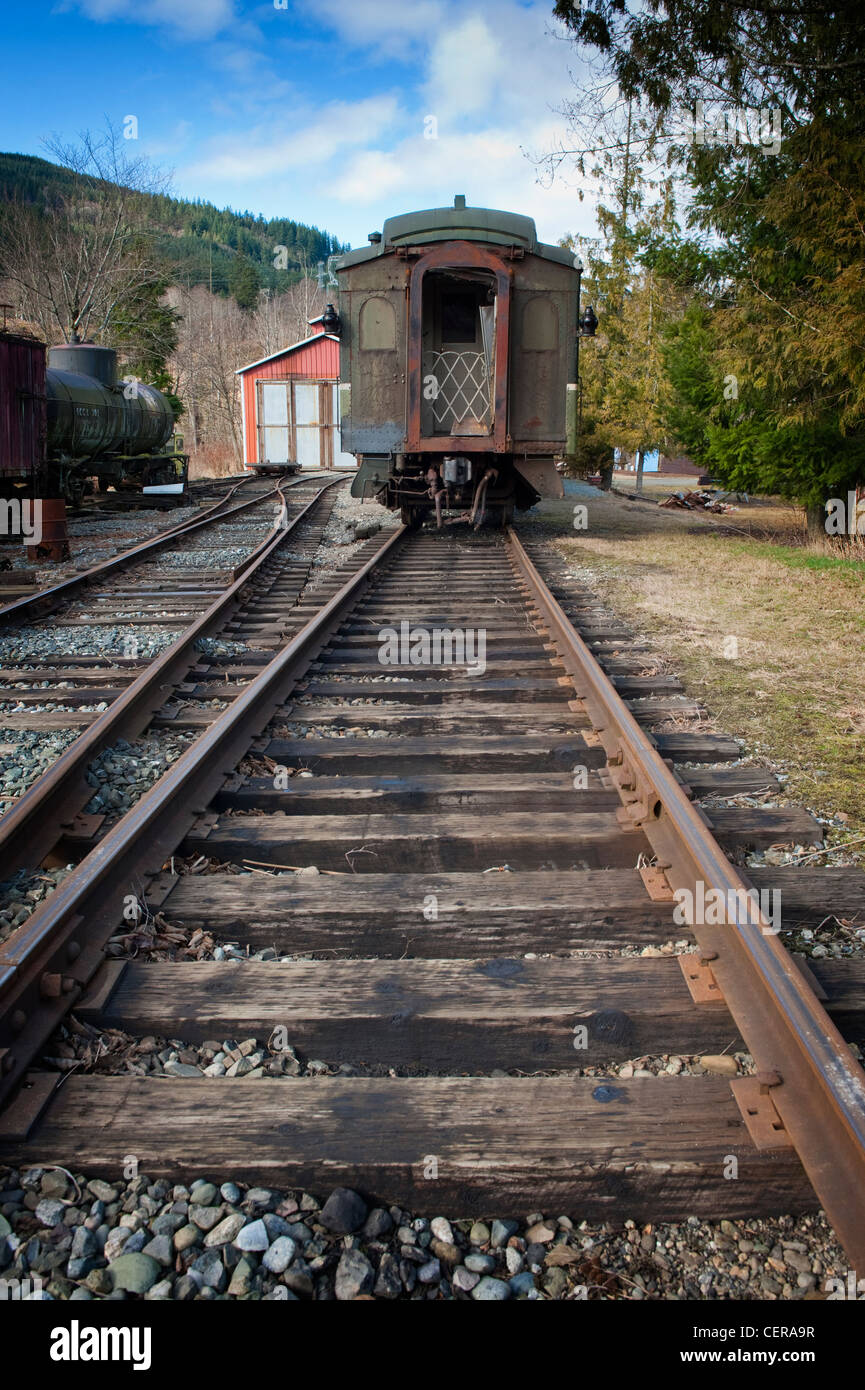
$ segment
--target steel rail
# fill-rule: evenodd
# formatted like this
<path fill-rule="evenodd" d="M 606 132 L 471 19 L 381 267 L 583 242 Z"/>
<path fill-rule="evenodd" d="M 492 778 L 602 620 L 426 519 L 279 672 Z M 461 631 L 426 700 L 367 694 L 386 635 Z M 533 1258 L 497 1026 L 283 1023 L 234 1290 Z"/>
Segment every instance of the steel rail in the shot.
<path fill-rule="evenodd" d="M 139 559 L 157 551 L 182 536 L 238 514 L 277 497 L 282 486 L 291 486 L 302 480 L 300 475 L 288 475 L 268 491 L 235 504 L 226 511 L 221 511 L 241 485 L 237 483 L 228 495 L 205 509 L 202 515 L 180 523 L 75 575 L 0 607 L 0 626 L 8 616 L 18 620 L 28 615 L 41 619 L 77 590 L 83 588 L 115 570 L 119 572 Z"/>
<path fill-rule="evenodd" d="M 305 507 L 284 527 L 280 519 L 271 532 L 238 568 L 232 583 L 135 678 L 95 721 L 84 730 L 0 819 L 0 861 L 7 876 L 22 866 L 38 864 L 57 842 L 57 825 L 69 824 L 93 794 L 83 778 L 88 764 L 117 739 L 137 737 L 155 712 L 166 702 L 166 687 L 176 684 L 200 658 L 194 644 L 225 624 L 240 604 L 243 592 L 255 573 L 281 547 L 297 525 L 306 518 L 325 492 L 342 479 L 337 477 L 325 483 Z M 51 797 L 52 819 L 42 819 L 44 808 Z"/>
<path fill-rule="evenodd" d="M 409 529 L 402 525 L 384 537 L 376 553 L 320 609 L 257 676 L 107 834 L 16 932 L 0 947 L 0 1106 L 6 1101 L 49 1036 L 78 998 L 102 962 L 104 947 L 121 920 L 124 898 L 142 893 L 141 860 L 144 853 L 153 872 L 158 872 L 256 737 L 263 731 L 295 684 L 365 592 L 377 567 L 404 542 Z"/>
<path fill-rule="evenodd" d="M 123 504 L 123 499 L 132 496 L 128 494 L 113 494 L 105 493 L 84 498 L 82 503 L 67 510 L 67 516 L 88 517 L 107 517 L 113 515 L 122 515 L 127 508 Z M 209 510 L 223 504 L 248 482 L 253 480 L 254 476 L 225 475 L 222 479 L 206 479 L 196 480 L 191 483 L 186 494 L 174 494 L 173 496 L 183 496 L 190 503 L 194 503 L 199 496 L 205 501 L 208 492 L 212 493 L 215 486 L 228 486 L 230 491 L 207 508 Z M 134 494 L 135 498 L 156 505 L 166 494 L 146 496 L 142 494 Z M 178 522 L 173 529 L 185 525 L 185 522 Z M 200 494 L 197 488 L 201 484 Z M 110 505 L 113 500 L 115 505 Z"/>
<path fill-rule="evenodd" d="M 533 602 L 605 750 L 608 770 L 624 804 L 619 819 L 645 833 L 671 891 L 687 890 L 680 900 L 710 970 L 755 1062 L 758 1075 L 743 1092 L 741 1080 L 731 1084 L 741 1110 L 768 1135 L 764 1147 L 793 1146 L 855 1269 L 865 1270 L 865 1073 L 765 916 L 756 910 L 757 891 L 727 858 L 712 834 L 710 824 L 685 794 L 677 778 L 612 685 L 554 597 L 511 528 L 506 541 L 516 573 Z M 709 899 L 721 920 L 707 925 L 694 908 Z M 723 1156 L 719 1150 L 719 1182 Z"/>

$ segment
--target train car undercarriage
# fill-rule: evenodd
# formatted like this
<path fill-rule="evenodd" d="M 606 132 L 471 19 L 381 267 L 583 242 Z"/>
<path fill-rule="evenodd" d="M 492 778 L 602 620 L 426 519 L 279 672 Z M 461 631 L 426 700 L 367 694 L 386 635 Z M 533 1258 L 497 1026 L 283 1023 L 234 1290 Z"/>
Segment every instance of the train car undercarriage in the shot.
<path fill-rule="evenodd" d="M 482 526 L 505 527 L 511 523 L 515 510 L 523 511 L 535 505 L 549 491 L 554 493 L 561 485 L 552 460 L 546 469 L 539 467 L 539 460 L 519 461 L 532 477 L 530 482 L 511 455 L 479 455 L 444 454 L 400 455 L 390 459 L 362 458 L 352 488 L 353 495 L 376 501 L 392 510 L 399 510 L 404 523 L 416 528 L 429 519 L 435 525 L 468 524 L 476 529 Z M 533 484 L 535 480 L 541 485 L 541 492 Z"/>

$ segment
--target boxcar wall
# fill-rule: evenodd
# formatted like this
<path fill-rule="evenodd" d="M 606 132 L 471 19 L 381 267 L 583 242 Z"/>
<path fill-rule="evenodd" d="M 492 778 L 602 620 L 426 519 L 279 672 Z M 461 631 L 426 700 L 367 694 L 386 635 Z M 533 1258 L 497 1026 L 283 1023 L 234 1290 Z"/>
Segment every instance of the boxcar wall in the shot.
<path fill-rule="evenodd" d="M 44 344 L 34 339 L 10 333 L 0 333 L 0 495 L 11 495 L 21 484 L 38 494 L 42 491 L 46 440 L 46 350 Z"/>
<path fill-rule="evenodd" d="M 509 428 L 515 451 L 561 453 L 566 441 L 565 417 L 567 384 L 573 380 L 576 349 L 577 294 L 573 273 L 568 267 L 528 255 L 514 270 L 510 369 Z"/>

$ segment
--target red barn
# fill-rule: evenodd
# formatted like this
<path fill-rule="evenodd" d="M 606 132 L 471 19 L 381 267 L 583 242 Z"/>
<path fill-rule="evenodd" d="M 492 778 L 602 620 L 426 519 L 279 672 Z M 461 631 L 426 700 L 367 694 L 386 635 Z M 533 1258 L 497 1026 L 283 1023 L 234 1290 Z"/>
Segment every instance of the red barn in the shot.
<path fill-rule="evenodd" d="M 240 369 L 243 419 L 244 459 L 246 465 L 297 462 L 304 469 L 356 469 L 355 455 L 341 453 L 338 395 L 339 369 L 339 338 L 319 330 L 311 337 Z M 321 322 L 313 319 L 311 326 Z"/>

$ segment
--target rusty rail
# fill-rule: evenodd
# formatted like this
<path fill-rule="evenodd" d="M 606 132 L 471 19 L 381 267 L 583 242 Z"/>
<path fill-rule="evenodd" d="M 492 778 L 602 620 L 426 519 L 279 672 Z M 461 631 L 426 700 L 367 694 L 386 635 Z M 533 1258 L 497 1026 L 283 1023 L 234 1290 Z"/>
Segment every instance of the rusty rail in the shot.
<path fill-rule="evenodd" d="M 675 890 L 688 890 L 692 906 L 710 899 L 724 919 L 717 925 L 695 920 L 699 913 L 687 910 L 688 897 L 680 899 L 701 950 L 701 968 L 712 976 L 755 1061 L 758 1075 L 731 1082 L 733 1093 L 757 1146 L 770 1148 L 793 1145 L 856 1270 L 865 1270 L 865 1074 L 766 917 L 753 909 L 756 891 L 725 856 L 700 810 L 691 803 L 675 775 L 613 687 L 534 566 L 513 530 L 508 530 L 507 543 L 518 580 L 531 597 L 607 755 L 607 768 L 623 802 L 619 819 L 644 833 L 657 859 L 652 892 L 672 900 Z"/>
<path fill-rule="evenodd" d="M 5 1104 L 54 1028 L 77 1000 L 103 960 L 104 947 L 121 920 L 124 897 L 142 894 L 141 857 L 158 872 L 255 738 L 264 729 L 294 685 L 367 588 L 374 570 L 406 538 L 406 526 L 385 534 L 377 551 L 283 648 L 111 830 L 0 949 L 0 1105 Z"/>

